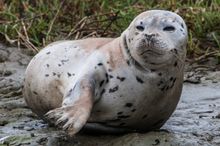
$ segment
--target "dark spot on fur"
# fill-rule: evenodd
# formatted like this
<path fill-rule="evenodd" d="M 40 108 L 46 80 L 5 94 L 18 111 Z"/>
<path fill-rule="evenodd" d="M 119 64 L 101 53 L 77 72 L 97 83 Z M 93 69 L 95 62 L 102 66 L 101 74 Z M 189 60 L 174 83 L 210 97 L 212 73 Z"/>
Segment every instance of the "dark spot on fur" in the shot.
<path fill-rule="evenodd" d="M 166 87 L 167 86 L 163 86 L 161 89 L 161 91 L 165 91 Z"/>
<path fill-rule="evenodd" d="M 45 77 L 49 77 L 49 74 L 45 74 Z"/>
<path fill-rule="evenodd" d="M 112 72 L 112 69 L 108 69 L 109 72 Z"/>
<path fill-rule="evenodd" d="M 121 119 L 117 119 L 119 118 L 116 119 L 108 120 L 108 122 L 116 122 L 121 121 Z"/>
<path fill-rule="evenodd" d="M 69 61 L 69 59 L 63 60 L 65 59 L 61 60 L 61 63 L 64 64 L 64 63 Z"/>
<path fill-rule="evenodd" d="M 140 22 L 141 26 L 143 23 L 141 20 Z"/>
<path fill-rule="evenodd" d="M 108 64 L 111 62 L 107 61 L 107 65 Z"/>
<path fill-rule="evenodd" d="M 121 77 L 117 76 L 117 80 L 118 78 L 122 83 L 125 79 L 125 77 Z"/>
<path fill-rule="evenodd" d="M 113 76 L 111 75 L 109 75 L 109 78 L 113 78 Z"/>
<path fill-rule="evenodd" d="M 120 123 L 119 126 L 123 126 L 127 123 Z"/>
<path fill-rule="evenodd" d="M 60 78 L 61 74 L 57 74 L 57 77 Z"/>
<path fill-rule="evenodd" d="M 181 27 L 184 28 L 183 22 L 182 24 L 181 22 Z"/>
<path fill-rule="evenodd" d="M 96 64 L 99 66 L 100 66 L 104 65 L 101 63 Z"/>
<path fill-rule="evenodd" d="M 97 69 L 96 65 L 94 68 Z"/>
<path fill-rule="evenodd" d="M 161 79 L 157 85 L 158 86 L 159 86 L 164 83 Z"/>
<path fill-rule="evenodd" d="M 140 83 L 143 84 L 144 82 L 140 77 L 136 76 L 136 80 Z"/>
<path fill-rule="evenodd" d="M 52 52 L 48 52 L 46 54 L 48 55 Z"/>
<path fill-rule="evenodd" d="M 125 107 L 132 107 L 134 105 L 131 103 L 127 103 L 126 102 Z"/>
<path fill-rule="evenodd" d="M 104 80 L 102 80 L 99 85 L 101 88 L 102 84 L 103 86 Z"/>
<path fill-rule="evenodd" d="M 71 75 L 71 73 L 67 72 L 68 77 L 72 76 Z"/>
<path fill-rule="evenodd" d="M 109 77 L 108 79 L 109 76 L 106 72 L 105 76 L 106 74 L 106 83 L 110 82 L 109 81 Z"/>
<path fill-rule="evenodd" d="M 174 84 L 176 82 L 176 78 L 174 78 L 173 81 Z"/>
<path fill-rule="evenodd" d="M 171 81 L 175 78 L 172 77 L 170 77 L 170 81 Z"/>
<path fill-rule="evenodd" d="M 109 93 L 112 93 L 117 91 L 118 89 L 118 84 L 116 87 L 112 88 L 109 89 Z"/>
<path fill-rule="evenodd" d="M 74 89 L 70 89 L 66 96 L 67 97 L 69 97 L 71 94 L 73 90 Z"/>
<path fill-rule="evenodd" d="M 142 119 L 144 119 L 149 115 L 146 114 L 142 116 Z"/>
<path fill-rule="evenodd" d="M 46 65 L 49 69 L 49 64 L 47 64 Z"/>
<path fill-rule="evenodd" d="M 128 38 L 129 44 L 131 42 L 130 38 L 129 40 Z"/>
<path fill-rule="evenodd" d="M 128 65 L 129 67 L 130 65 L 130 61 L 128 59 L 126 62 Z"/>
<path fill-rule="evenodd" d="M 61 65 L 62 64 L 58 64 L 59 68 Z"/>
<path fill-rule="evenodd" d="M 103 89 L 100 94 L 101 97 L 105 92 L 105 89 Z"/>
<path fill-rule="evenodd" d="M 128 53 L 129 51 L 127 43 L 126 34 L 123 38 L 123 43 L 125 48 Z"/>
<path fill-rule="evenodd" d="M 118 112 L 117 115 L 119 115 L 123 114 L 123 112 Z"/>
<path fill-rule="evenodd" d="M 156 70 L 155 69 L 151 69 L 151 72 L 155 72 Z"/>
<path fill-rule="evenodd" d="M 178 54 L 178 52 L 176 48 L 173 49 L 175 54 Z"/>
<path fill-rule="evenodd" d="M 174 78 L 172 82 L 172 85 L 168 88 L 173 88 L 173 87 L 175 84 L 176 78 Z"/>
<path fill-rule="evenodd" d="M 174 84 L 173 82 L 172 85 L 169 87 L 170 89 L 173 88 Z"/>
<path fill-rule="evenodd" d="M 53 76 L 57 75 L 55 74 L 57 73 L 53 72 Z"/>
<path fill-rule="evenodd" d="M 175 67 L 178 65 L 177 61 L 175 61 L 174 66 Z"/>
<path fill-rule="evenodd" d="M 131 112 L 135 112 L 136 110 L 137 109 L 132 109 Z"/>
<path fill-rule="evenodd" d="M 95 112 L 99 113 L 102 111 L 98 110 Z"/>
<path fill-rule="evenodd" d="M 160 72 L 157 74 L 160 76 L 162 76 L 162 73 Z"/>
<path fill-rule="evenodd" d="M 135 31 L 135 35 L 138 35 L 140 33 L 136 32 Z"/>
<path fill-rule="evenodd" d="M 110 82 L 109 81 L 108 77 L 106 80 L 106 83 Z"/>
<path fill-rule="evenodd" d="M 129 118 L 131 116 L 127 115 L 119 115 L 118 118 L 123 119 Z"/>
<path fill-rule="evenodd" d="M 32 92 L 36 95 L 37 95 L 39 94 L 35 91 Z"/>

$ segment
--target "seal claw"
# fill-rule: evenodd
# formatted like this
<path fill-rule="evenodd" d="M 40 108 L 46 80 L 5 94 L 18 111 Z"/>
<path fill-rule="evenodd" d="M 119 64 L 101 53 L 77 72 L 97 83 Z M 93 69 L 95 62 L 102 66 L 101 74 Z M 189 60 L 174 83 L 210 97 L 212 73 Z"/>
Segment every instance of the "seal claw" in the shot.
<path fill-rule="evenodd" d="M 86 112 L 82 109 L 77 108 L 72 106 L 69 106 L 65 107 L 57 108 L 46 113 L 44 117 L 45 117 L 46 121 L 47 121 L 52 124 L 55 125 L 60 128 L 67 132 L 69 136 L 73 136 L 75 134 L 79 131 L 80 131 L 82 127 L 83 127 L 87 120 L 88 115 L 89 116 L 88 112 Z"/>

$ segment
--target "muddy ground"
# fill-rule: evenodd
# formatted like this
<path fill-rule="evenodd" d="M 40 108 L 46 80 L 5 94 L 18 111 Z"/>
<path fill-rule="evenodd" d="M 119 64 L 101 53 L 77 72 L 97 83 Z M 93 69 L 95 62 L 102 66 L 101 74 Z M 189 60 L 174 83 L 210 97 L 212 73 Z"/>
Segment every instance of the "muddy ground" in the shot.
<path fill-rule="evenodd" d="M 191 65 L 187 67 L 188 69 L 185 74 L 185 81 L 181 99 L 176 110 L 172 116 L 162 128 L 161 130 L 145 133 L 133 133 L 122 135 L 99 135 L 77 134 L 75 137 L 71 138 L 66 137 L 64 133 L 52 127 L 50 127 L 31 112 L 26 105 L 22 96 L 21 90 L 24 72 L 27 65 L 31 58 L 28 51 L 15 48 L 11 48 L 0 45 L 0 146 L 13 145 L 19 146 L 28 145 L 40 145 L 57 146 L 61 145 L 66 146 L 112 146 L 145 146 L 149 145 L 156 146 L 175 146 L 179 145 L 184 146 L 195 146 L 200 145 L 211 146 L 220 145 L 220 71 L 211 71 L 213 66 L 213 62 L 204 66 L 200 66 L 195 68 Z"/>

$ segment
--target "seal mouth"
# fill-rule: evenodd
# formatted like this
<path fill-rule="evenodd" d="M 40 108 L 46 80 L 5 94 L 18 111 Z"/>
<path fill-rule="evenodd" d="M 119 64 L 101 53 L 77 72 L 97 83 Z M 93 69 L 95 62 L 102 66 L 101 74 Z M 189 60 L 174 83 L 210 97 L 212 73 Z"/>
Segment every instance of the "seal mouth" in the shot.
<path fill-rule="evenodd" d="M 147 50 L 145 50 L 138 55 L 143 56 L 148 55 L 157 56 L 159 57 L 165 54 L 163 53 L 155 50 L 149 49 Z"/>
<path fill-rule="evenodd" d="M 130 63 L 134 65 L 137 69 L 139 69 L 143 71 L 147 71 L 148 73 L 149 69 L 146 68 L 145 65 L 139 63 L 132 55 L 129 49 L 126 39 L 126 34 L 123 38 L 123 43 L 125 50 L 126 53 L 128 57 Z M 166 63 L 162 62 L 150 62 L 148 59 L 147 60 L 145 55 L 141 55 L 143 56 L 139 58 L 142 58 L 144 63 L 147 65 L 148 63 L 148 65 L 159 66 L 157 65 L 161 66 L 162 64 L 162 66 Z M 159 58 L 160 55 L 160 57 L 164 55 L 165 54 L 149 49 L 147 50 L 146 50 L 143 52 L 141 53 L 147 53 L 147 55 L 155 58 L 155 54 L 156 54 Z M 148 55 L 150 54 L 154 54 L 154 55 Z"/>

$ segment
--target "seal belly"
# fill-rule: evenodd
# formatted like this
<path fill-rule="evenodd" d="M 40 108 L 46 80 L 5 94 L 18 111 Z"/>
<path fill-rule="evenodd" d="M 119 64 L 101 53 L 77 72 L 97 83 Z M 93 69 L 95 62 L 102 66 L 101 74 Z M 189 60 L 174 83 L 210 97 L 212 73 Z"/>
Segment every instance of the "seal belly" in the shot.
<path fill-rule="evenodd" d="M 50 110 L 61 106 L 63 100 L 63 96 L 66 90 L 69 85 L 74 83 L 80 73 L 79 72 L 81 68 L 85 65 L 85 61 L 92 52 L 97 49 L 97 44 L 93 46 L 91 50 L 86 50 L 87 48 L 82 47 L 81 42 L 83 41 L 64 41 L 60 42 L 52 43 L 38 53 L 31 61 L 28 66 L 26 70 L 25 76 L 24 91 L 24 96 L 27 103 L 32 110 L 39 115 L 42 116 Z"/>

